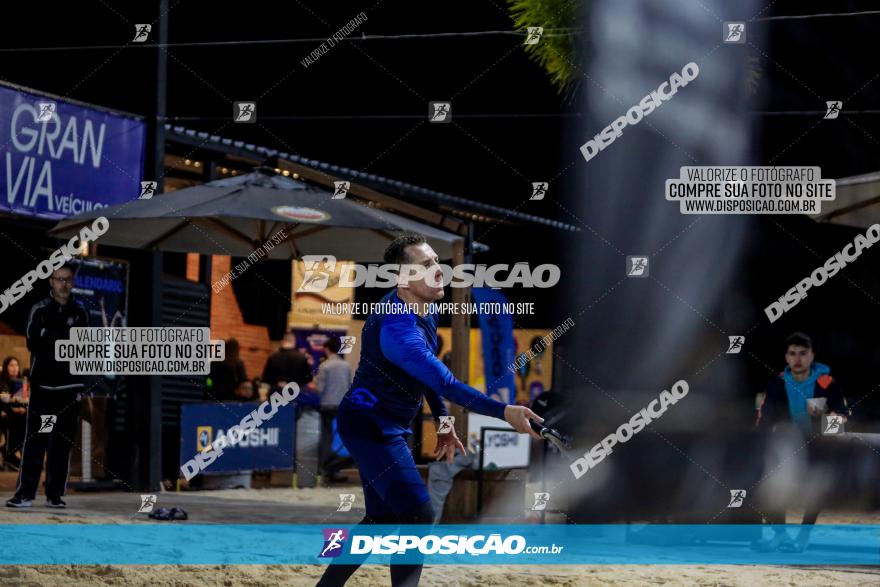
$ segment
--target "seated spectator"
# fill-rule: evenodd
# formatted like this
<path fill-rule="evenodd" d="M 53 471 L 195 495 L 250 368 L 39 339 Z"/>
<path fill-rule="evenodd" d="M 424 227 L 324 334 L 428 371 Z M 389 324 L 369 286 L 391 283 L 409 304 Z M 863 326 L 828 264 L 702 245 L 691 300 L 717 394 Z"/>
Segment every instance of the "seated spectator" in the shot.
<path fill-rule="evenodd" d="M 237 390 L 240 383 L 247 380 L 247 376 L 244 363 L 240 357 L 240 346 L 236 338 L 229 338 L 225 344 L 225 360 L 212 362 L 210 374 L 206 381 L 206 399 L 216 401 L 239 401 L 237 397 Z"/>
<path fill-rule="evenodd" d="M 244 380 L 239 383 L 235 391 L 235 397 L 236 401 L 248 402 L 256 400 L 254 383 L 249 380 Z"/>
<path fill-rule="evenodd" d="M 0 425 L 7 431 L 6 442 L 4 449 L 7 460 L 17 463 L 23 442 L 25 430 L 27 408 L 24 398 L 23 388 L 24 383 L 21 377 L 20 361 L 15 357 L 9 356 L 4 359 L 0 376 Z"/>

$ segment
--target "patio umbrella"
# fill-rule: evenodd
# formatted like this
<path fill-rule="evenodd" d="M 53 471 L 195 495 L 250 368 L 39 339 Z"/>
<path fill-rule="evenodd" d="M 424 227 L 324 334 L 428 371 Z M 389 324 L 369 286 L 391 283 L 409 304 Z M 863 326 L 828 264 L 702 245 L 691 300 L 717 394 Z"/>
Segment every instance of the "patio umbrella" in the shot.
<path fill-rule="evenodd" d="M 422 233 L 442 259 L 452 259 L 453 243 L 463 237 L 388 212 L 363 205 L 348 199 L 333 199 L 333 193 L 274 173 L 272 169 L 260 167 L 250 174 L 218 180 L 153 197 L 95 210 L 64 220 L 50 231 L 51 236 L 68 239 L 101 215 L 109 219 L 109 230 L 98 239 L 98 244 L 142 249 L 245 257 L 280 231 L 284 230 L 284 242 L 271 249 L 267 256 L 273 259 L 289 259 L 307 255 L 332 255 L 338 258 L 360 262 L 381 261 L 383 252 L 389 241 L 403 232 Z"/>
<path fill-rule="evenodd" d="M 880 172 L 875 171 L 870 173 L 849 177 L 840 178 L 835 180 L 836 188 L 834 201 L 821 201 L 821 214 L 812 217 L 819 222 L 827 222 L 856 227 L 867 228 L 880 220 Z"/>

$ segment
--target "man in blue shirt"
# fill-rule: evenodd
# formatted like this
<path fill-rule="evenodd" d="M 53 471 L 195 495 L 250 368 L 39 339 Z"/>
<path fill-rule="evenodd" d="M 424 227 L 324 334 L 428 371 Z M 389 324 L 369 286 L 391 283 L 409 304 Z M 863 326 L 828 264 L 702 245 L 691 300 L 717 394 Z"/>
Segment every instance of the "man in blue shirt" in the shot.
<path fill-rule="evenodd" d="M 438 313 L 429 311 L 429 304 L 443 298 L 442 274 L 438 257 L 422 236 L 410 234 L 395 239 L 385 251 L 384 262 L 401 266 L 398 287 L 382 298 L 383 310 L 368 317 L 362 332 L 360 361 L 351 387 L 339 406 L 337 425 L 341 439 L 358 465 L 364 491 L 366 514 L 360 524 L 431 524 L 434 517 L 428 494 L 406 441 L 413 420 L 420 410 L 423 395 L 427 400 L 436 421 L 447 414 L 441 395 L 471 411 L 505 420 L 519 432 L 540 438 L 531 428 L 530 421 L 544 421 L 527 407 L 503 404 L 459 381 L 436 356 Z M 391 578 L 393 587 L 418 585 L 422 565 L 391 565 Z M 331 564 L 318 584 L 319 587 L 343 585 L 359 565 Z M 466 451 L 453 430 L 446 434 L 439 434 L 434 457 L 452 462 L 456 448 Z M 427 277 L 423 279 L 407 279 L 409 267 L 420 267 Z"/>

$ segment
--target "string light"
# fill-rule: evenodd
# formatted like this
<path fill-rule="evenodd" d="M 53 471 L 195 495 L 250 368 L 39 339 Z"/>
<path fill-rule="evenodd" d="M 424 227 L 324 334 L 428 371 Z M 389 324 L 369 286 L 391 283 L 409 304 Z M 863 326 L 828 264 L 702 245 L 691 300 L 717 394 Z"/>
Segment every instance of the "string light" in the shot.
<path fill-rule="evenodd" d="M 72 46 L 0 48 L 0 52 L 25 52 L 71 50 L 101 50 L 154 47 L 158 47 L 166 49 L 180 47 L 202 47 L 282 44 L 309 43 L 320 43 L 326 41 L 326 37 L 320 38 L 275 39 L 253 40 L 188 42 L 156 44 L 145 43 L 141 44 Z M 377 40 L 393 40 L 456 37 L 505 36 L 527 37 L 529 33 L 525 30 L 498 30 L 463 32 L 421 33 L 390 35 L 366 35 L 345 37 L 340 40 L 349 42 Z M 584 29 L 578 28 L 544 28 L 541 38 L 578 35 Z"/>

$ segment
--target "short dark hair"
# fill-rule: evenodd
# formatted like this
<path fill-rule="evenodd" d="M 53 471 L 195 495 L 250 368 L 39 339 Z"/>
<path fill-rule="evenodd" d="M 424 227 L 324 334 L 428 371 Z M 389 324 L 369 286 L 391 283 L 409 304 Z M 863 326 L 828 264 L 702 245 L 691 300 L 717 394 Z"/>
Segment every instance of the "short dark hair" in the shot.
<path fill-rule="evenodd" d="M 813 344 L 811 338 L 807 335 L 801 332 L 796 332 L 787 337 L 785 344 L 785 351 L 788 352 L 789 347 L 793 345 L 804 347 L 811 350 L 813 349 Z"/>
<path fill-rule="evenodd" d="M 326 342 L 325 346 L 330 352 L 338 354 L 341 348 L 341 339 L 338 337 L 332 337 Z"/>
<path fill-rule="evenodd" d="M 240 344 L 235 337 L 231 337 L 225 341 L 225 360 L 227 363 L 234 364 L 240 359 Z"/>
<path fill-rule="evenodd" d="M 53 272 L 65 269 L 69 270 L 75 276 L 77 268 L 75 265 L 69 262 L 65 262 L 65 263 L 53 271 Z"/>
<path fill-rule="evenodd" d="M 406 247 L 426 243 L 426 238 L 422 235 L 414 233 L 407 233 L 396 238 L 389 244 L 384 253 L 383 259 L 386 264 L 406 264 L 408 260 L 405 250 Z"/>

